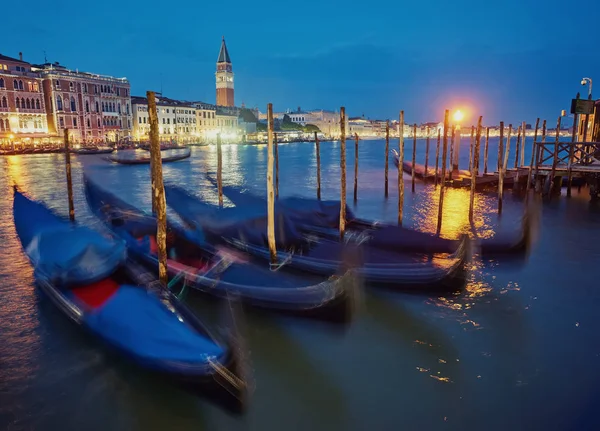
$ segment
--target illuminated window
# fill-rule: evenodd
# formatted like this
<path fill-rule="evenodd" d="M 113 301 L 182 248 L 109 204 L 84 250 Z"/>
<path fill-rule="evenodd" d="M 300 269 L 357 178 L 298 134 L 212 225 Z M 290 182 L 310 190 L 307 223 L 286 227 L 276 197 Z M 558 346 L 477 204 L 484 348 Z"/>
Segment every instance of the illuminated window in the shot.
<path fill-rule="evenodd" d="M 33 82 L 29 81 L 30 82 L 27 82 L 28 91 L 32 92 L 33 90 Z"/>
<path fill-rule="evenodd" d="M 39 92 L 39 86 L 38 82 L 34 82 L 33 85 L 34 90 L 35 92 Z"/>
<path fill-rule="evenodd" d="M 62 99 L 60 95 L 57 95 L 56 104 L 57 102 L 57 110 L 61 111 L 63 108 Z"/>
<path fill-rule="evenodd" d="M 0 78 L 0 88 L 4 88 L 5 87 L 4 80 L 5 79 Z"/>

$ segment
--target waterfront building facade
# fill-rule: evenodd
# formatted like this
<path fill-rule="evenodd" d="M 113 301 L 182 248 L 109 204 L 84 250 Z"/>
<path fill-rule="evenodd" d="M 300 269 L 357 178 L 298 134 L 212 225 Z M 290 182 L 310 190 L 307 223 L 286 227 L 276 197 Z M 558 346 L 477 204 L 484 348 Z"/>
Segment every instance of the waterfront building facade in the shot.
<path fill-rule="evenodd" d="M 0 144 L 4 145 L 11 144 L 16 141 L 24 145 L 32 145 L 44 142 L 48 136 L 48 130 L 46 114 L 46 108 L 42 85 L 42 81 L 36 73 L 32 72 L 30 63 L 23 61 L 22 53 L 19 53 L 19 59 L 6 56 L 0 54 Z"/>
<path fill-rule="evenodd" d="M 70 129 L 71 142 L 92 143 L 117 142 L 122 139 L 129 137 L 132 126 L 132 119 L 130 85 L 127 79 L 70 70 L 56 62 L 36 66 L 32 69 L 37 71 L 43 82 L 44 95 L 47 114 L 48 131 L 51 136 L 62 137 L 65 129 Z"/>
<path fill-rule="evenodd" d="M 226 46 L 225 39 L 223 38 L 216 66 L 216 105 L 219 106 L 231 107 L 235 106 L 234 101 L 234 77 L 231 60 Z"/>
<path fill-rule="evenodd" d="M 160 141 L 171 141 L 183 144 L 197 142 L 199 137 L 198 128 L 197 110 L 193 104 L 164 97 L 158 93 L 156 97 L 159 137 Z M 133 140 L 138 141 L 149 141 L 150 125 L 150 121 L 148 111 L 148 103 L 146 98 L 135 96 L 131 98 L 133 110 Z"/>

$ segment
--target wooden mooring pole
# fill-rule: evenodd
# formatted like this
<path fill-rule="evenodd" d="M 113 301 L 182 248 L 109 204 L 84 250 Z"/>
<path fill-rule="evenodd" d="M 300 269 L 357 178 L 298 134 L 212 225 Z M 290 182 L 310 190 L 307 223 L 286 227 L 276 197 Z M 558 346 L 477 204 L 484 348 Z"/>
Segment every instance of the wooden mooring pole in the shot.
<path fill-rule="evenodd" d="M 153 91 L 148 91 L 147 94 L 149 118 L 150 122 L 150 157 L 152 177 L 152 200 L 154 204 L 157 226 L 157 230 L 156 239 L 158 251 L 158 255 L 159 281 L 166 287 L 168 283 L 166 238 L 167 234 L 166 209 L 166 201 L 163 181 L 161 152 L 159 139 L 158 118 L 155 94 Z"/>
<path fill-rule="evenodd" d="M 426 146 L 425 163 L 425 167 L 424 169 L 425 175 L 428 175 L 428 161 L 429 157 L 430 137 L 430 133 L 429 126 L 426 126 Z"/>
<path fill-rule="evenodd" d="M 441 231 L 443 214 L 443 207 L 444 197 L 446 166 L 447 162 L 448 126 L 449 110 L 445 110 L 444 119 L 444 134 L 443 138 L 442 173 L 440 187 L 440 191 L 438 211 L 437 229 L 436 230 L 437 235 L 440 235 Z"/>
<path fill-rule="evenodd" d="M 388 195 L 388 186 L 389 154 L 389 121 L 390 120 L 386 121 L 386 130 L 385 149 L 385 153 L 384 176 L 384 182 L 385 196 L 387 199 Z"/>
<path fill-rule="evenodd" d="M 340 119 L 341 141 L 340 156 L 341 178 L 341 189 L 340 212 L 340 221 L 339 223 L 340 239 L 344 238 L 345 231 L 346 209 L 346 139 L 345 126 L 346 118 L 345 107 L 340 107 Z"/>
<path fill-rule="evenodd" d="M 474 146 L 474 140 L 475 128 L 473 125 L 471 128 L 470 139 L 469 158 L 469 167 L 468 169 L 471 174 L 472 171 L 473 156 Z"/>
<path fill-rule="evenodd" d="M 217 135 L 217 175 L 218 197 L 218 202 L 220 207 L 223 207 L 223 199 L 222 176 L 222 160 L 221 135 L 219 132 Z"/>
<path fill-rule="evenodd" d="M 399 116 L 399 152 L 398 175 L 398 225 L 402 226 L 403 218 L 404 187 L 403 173 L 404 153 L 404 112 L 402 109 Z"/>
<path fill-rule="evenodd" d="M 519 125 L 517 133 L 517 138 L 515 156 L 514 165 L 514 169 L 517 169 L 519 166 L 519 159 L 521 144 L 521 134 L 522 130 L 520 125 Z"/>
<path fill-rule="evenodd" d="M 525 166 L 525 155 L 526 135 L 526 126 L 527 128 L 526 122 L 522 122 L 521 126 L 522 134 L 522 139 L 520 153 L 521 151 L 520 158 L 520 165 L 521 167 Z"/>
<path fill-rule="evenodd" d="M 484 150 L 484 174 L 487 174 L 488 168 L 488 155 L 489 135 L 489 127 L 486 127 L 486 134 Z"/>
<path fill-rule="evenodd" d="M 354 187 L 353 194 L 354 202 L 358 201 L 357 200 L 358 175 L 358 166 L 359 158 L 358 154 L 359 142 L 359 137 L 357 133 L 355 133 L 355 153 L 354 174 Z"/>
<path fill-rule="evenodd" d="M 321 198 L 321 178 L 320 157 L 320 145 L 319 141 L 316 130 L 314 133 L 315 141 L 316 160 L 317 168 L 317 199 L 320 200 Z"/>
<path fill-rule="evenodd" d="M 559 116 L 557 122 L 555 138 L 554 152 L 553 157 L 553 162 L 550 177 L 547 183 L 546 188 L 546 192 L 549 197 L 553 194 L 555 186 L 554 182 L 555 178 L 556 169 L 558 162 L 558 151 L 560 139 L 560 129 L 562 116 Z"/>
<path fill-rule="evenodd" d="M 413 126 L 413 146 L 412 153 L 411 174 L 411 188 L 413 194 L 415 191 L 415 172 L 416 156 L 416 152 L 417 130 L 417 126 L 416 122 Z"/>
<path fill-rule="evenodd" d="M 69 138 L 69 129 L 65 127 L 64 134 L 65 158 L 66 168 L 66 172 L 67 188 L 68 198 L 69 218 L 71 222 L 75 221 L 74 205 L 73 196 L 72 178 L 71 169 L 70 151 Z"/>
<path fill-rule="evenodd" d="M 274 142 L 275 164 L 275 188 L 274 192 L 275 194 L 275 198 L 278 198 L 279 194 L 279 163 L 278 150 L 278 146 L 277 133 L 274 133 Z"/>
<path fill-rule="evenodd" d="M 537 150 L 536 145 L 537 138 L 540 120 L 539 116 L 536 120 L 534 135 L 532 146 L 531 158 L 526 187 L 526 199 L 528 199 L 530 189 L 531 185 L 533 169 L 535 159 L 535 155 Z"/>
<path fill-rule="evenodd" d="M 440 146 L 441 136 L 441 132 L 438 128 L 437 142 L 436 146 L 435 171 L 434 186 L 437 186 L 438 180 L 439 157 Z"/>
<path fill-rule="evenodd" d="M 498 214 L 501 214 L 502 210 L 503 190 L 503 175 L 502 160 L 503 150 L 504 128 L 504 122 L 500 121 L 500 133 L 498 151 L 498 164 L 497 162 L 498 170 Z"/>
<path fill-rule="evenodd" d="M 479 164 L 479 158 L 480 144 L 481 134 L 482 116 L 480 116 L 478 120 L 474 145 L 473 156 L 473 160 L 471 174 L 471 190 L 470 197 L 469 216 L 469 220 L 472 225 L 474 219 L 473 215 L 475 190 Z"/>
<path fill-rule="evenodd" d="M 574 155 L 575 146 L 574 143 L 576 141 L 577 131 L 578 118 L 578 114 L 574 114 L 574 118 L 572 136 L 572 140 L 569 151 L 568 169 L 567 192 L 567 197 L 571 197 L 572 177 L 572 166 Z"/>
<path fill-rule="evenodd" d="M 273 266 L 277 263 L 277 258 L 275 237 L 274 216 L 274 203 L 275 199 L 274 195 L 273 176 L 274 161 L 273 150 L 274 134 L 273 111 L 272 103 L 268 103 L 267 110 L 268 133 L 267 154 L 267 224 L 268 222 L 267 231 L 268 241 L 270 256 L 270 261 Z"/>
<path fill-rule="evenodd" d="M 534 192 L 541 193 L 543 188 L 539 174 L 539 166 L 543 157 L 543 145 L 546 140 L 546 120 L 543 120 L 542 129 L 542 138 L 541 145 L 536 143 L 535 169 L 534 179 L 535 183 Z"/>
<path fill-rule="evenodd" d="M 452 177 L 452 172 L 453 170 L 451 165 L 452 165 L 454 158 L 454 151 L 455 135 L 456 131 L 454 125 L 452 125 L 452 131 L 450 145 L 450 155 L 448 163 L 449 163 L 449 178 L 451 181 Z"/>

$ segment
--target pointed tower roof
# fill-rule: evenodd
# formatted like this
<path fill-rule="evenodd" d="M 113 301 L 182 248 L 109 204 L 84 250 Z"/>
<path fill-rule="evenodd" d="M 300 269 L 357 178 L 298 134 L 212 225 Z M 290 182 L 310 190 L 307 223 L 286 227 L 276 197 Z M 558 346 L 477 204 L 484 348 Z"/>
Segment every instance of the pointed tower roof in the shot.
<path fill-rule="evenodd" d="M 225 41 L 224 36 L 223 36 L 220 50 L 218 58 L 217 63 L 231 63 L 231 60 L 229 55 L 228 52 Z"/>

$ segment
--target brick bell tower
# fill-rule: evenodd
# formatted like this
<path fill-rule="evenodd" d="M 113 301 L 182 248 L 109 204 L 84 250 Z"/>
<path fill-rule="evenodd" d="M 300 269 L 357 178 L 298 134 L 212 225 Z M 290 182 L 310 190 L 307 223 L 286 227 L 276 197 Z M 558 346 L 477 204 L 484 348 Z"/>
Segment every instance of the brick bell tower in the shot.
<path fill-rule="evenodd" d="M 234 75 L 232 71 L 232 67 L 231 60 L 229 56 L 224 37 L 223 37 L 217 62 L 216 77 L 216 105 L 221 106 L 234 107 Z"/>

